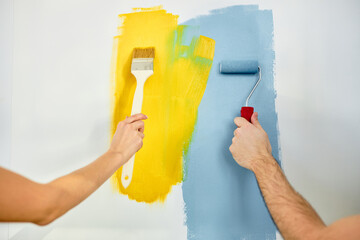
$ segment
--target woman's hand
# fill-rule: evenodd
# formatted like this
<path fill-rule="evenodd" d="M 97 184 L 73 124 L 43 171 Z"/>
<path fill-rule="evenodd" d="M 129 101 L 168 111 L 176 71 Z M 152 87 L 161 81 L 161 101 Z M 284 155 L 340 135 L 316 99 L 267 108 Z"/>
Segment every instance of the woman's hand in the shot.
<path fill-rule="evenodd" d="M 54 180 L 46 184 L 42 184 L 36 183 L 20 175 L 0 167 L 0 221 L 23 222 L 32 222 L 41 225 L 47 225 L 62 215 L 85 199 L 107 180 L 119 167 L 131 158 L 142 146 L 144 135 L 144 120 L 148 118 L 143 114 L 136 114 L 119 123 L 109 150 L 104 154 L 94 161 L 86 166 L 71 173 Z"/>
<path fill-rule="evenodd" d="M 140 150 L 143 144 L 144 132 L 144 124 L 143 120 L 147 119 L 147 115 L 141 114 L 136 114 L 126 118 L 126 119 L 118 123 L 116 132 L 115 133 L 110 147 L 109 152 L 123 156 L 119 159 L 122 159 L 121 165 L 125 163 L 139 150 Z"/>

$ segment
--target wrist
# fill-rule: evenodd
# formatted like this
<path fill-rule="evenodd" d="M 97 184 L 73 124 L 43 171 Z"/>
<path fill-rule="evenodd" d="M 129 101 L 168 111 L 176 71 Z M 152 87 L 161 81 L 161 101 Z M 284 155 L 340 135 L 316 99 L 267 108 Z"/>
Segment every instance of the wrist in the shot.
<path fill-rule="evenodd" d="M 116 164 L 116 168 L 120 168 L 124 163 L 125 162 L 125 158 L 123 154 L 120 152 L 115 152 L 111 150 L 108 150 L 104 155 L 108 157 L 113 162 Z"/>
<path fill-rule="evenodd" d="M 277 165 L 277 163 L 276 161 L 271 154 L 261 155 L 257 160 L 255 160 L 253 165 L 252 166 L 251 171 L 253 171 L 256 176 L 257 176 L 264 173 Z"/>

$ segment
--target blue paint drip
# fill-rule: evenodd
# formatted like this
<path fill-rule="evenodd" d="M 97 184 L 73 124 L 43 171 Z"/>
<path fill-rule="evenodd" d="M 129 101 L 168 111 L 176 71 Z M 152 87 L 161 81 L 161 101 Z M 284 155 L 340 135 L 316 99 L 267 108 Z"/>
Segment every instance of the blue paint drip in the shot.
<path fill-rule="evenodd" d="M 249 6 L 236 6 L 212 11 L 210 15 L 202 16 L 185 22 L 185 25 L 200 26 L 200 34 L 215 39 L 216 43 L 215 55 L 212 68 L 205 93 L 199 108 L 197 123 L 186 159 L 187 176 L 183 184 L 183 193 L 186 209 L 188 233 L 188 239 L 224 240 L 231 239 L 275 239 L 276 226 L 273 222 L 264 202 L 253 173 L 237 165 L 228 149 L 235 129 L 233 118 L 239 116 L 241 107 L 245 104 L 245 100 L 257 79 L 257 75 L 221 75 L 218 70 L 219 63 L 223 60 L 236 60 L 257 59 L 262 69 L 262 81 L 250 100 L 249 105 L 254 107 L 259 113 L 259 120 L 263 127 L 269 135 L 274 157 L 279 160 L 279 149 L 277 137 L 277 115 L 275 111 L 275 101 L 276 93 L 274 89 L 273 68 L 274 61 L 273 40 L 273 19 L 271 10 L 259 10 L 257 6 L 251 5 Z"/>

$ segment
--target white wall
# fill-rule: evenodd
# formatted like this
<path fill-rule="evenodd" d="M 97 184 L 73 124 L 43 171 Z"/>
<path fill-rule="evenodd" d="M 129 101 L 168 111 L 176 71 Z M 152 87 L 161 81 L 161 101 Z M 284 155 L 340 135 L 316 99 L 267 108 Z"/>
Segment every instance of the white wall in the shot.
<path fill-rule="evenodd" d="M 293 185 L 315 208 L 326 223 L 330 223 L 342 217 L 349 215 L 360 214 L 360 150 L 359 146 L 360 126 L 360 78 L 358 72 L 360 61 L 360 1 L 355 1 L 330 0 L 325 1 L 284 1 L 280 4 L 274 4 L 276 71 L 276 86 L 278 90 L 277 108 L 278 112 L 283 164 L 287 176 Z"/>
<path fill-rule="evenodd" d="M 12 63 L 13 29 L 13 5 L 11 0 L 1 0 L 0 3 L 0 166 L 10 167 L 11 139 L 11 112 L 12 74 Z M 5 223 L 0 223 L 0 239 L 7 239 L 9 232 L 9 224 Z"/>
<path fill-rule="evenodd" d="M 294 1 L 269 0 L 259 1 L 211 0 L 187 1 L 158 1 L 80 0 L 47 1 L 37 0 L 0 0 L 1 34 L 0 46 L 2 51 L 0 57 L 0 95 L 2 99 L 0 103 L 1 159 L 9 159 L 10 149 L 12 156 L 12 169 L 37 181 L 44 182 L 66 173 L 89 162 L 106 149 L 108 138 L 107 132 L 109 121 L 108 85 L 112 40 L 116 27 L 116 14 L 130 11 L 131 7 L 163 4 L 168 11 L 179 14 L 181 22 L 212 9 L 238 4 L 260 4 L 260 8 L 273 10 L 275 29 L 274 35 L 276 59 L 275 79 L 278 92 L 277 105 L 283 165 L 290 182 L 315 208 L 327 223 L 348 215 L 360 213 L 360 168 L 358 140 L 360 133 L 360 81 L 358 75 L 358 66 L 360 62 L 360 1 L 327 0 L 309 1 L 300 0 Z M 49 228 L 48 240 L 78 231 L 85 233 L 88 225 L 94 228 L 100 226 L 107 227 L 108 234 L 132 234 L 114 230 L 120 216 L 110 216 L 113 209 L 109 203 L 126 202 L 126 198 L 111 195 L 110 187 L 107 182 L 98 192 Z M 10 237 L 20 233 L 37 232 L 39 237 L 38 228 L 26 225 L 11 225 Z M 181 225 L 182 215 L 174 210 L 177 218 L 171 227 Z M 12 19 L 12 3 L 14 3 L 14 29 L 11 22 L 3 22 L 2 18 Z M 154 229 L 150 219 L 143 219 L 142 225 Z M 13 73 L 9 70 L 14 59 Z M 12 147 L 7 143 L 12 136 Z M 9 130 L 11 117 L 12 135 Z M 10 113 L 12 92 L 12 115 Z M 160 230 L 152 235 L 162 234 Z M 176 194 L 181 195 L 181 187 Z M 177 231 L 185 233 L 181 227 Z M 4 231 L 0 227 L 0 237 Z M 14 43 L 13 52 L 10 46 Z"/>

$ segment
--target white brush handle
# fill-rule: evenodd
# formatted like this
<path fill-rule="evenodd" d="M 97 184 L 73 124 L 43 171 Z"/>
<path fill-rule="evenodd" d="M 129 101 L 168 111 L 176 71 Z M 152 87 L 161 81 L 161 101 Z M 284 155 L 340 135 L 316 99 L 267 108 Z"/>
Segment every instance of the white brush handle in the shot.
<path fill-rule="evenodd" d="M 152 75 L 153 71 L 136 71 L 138 72 L 133 73 L 137 80 L 137 84 L 133 100 L 132 110 L 131 115 L 138 113 L 141 113 L 142 107 L 144 86 L 145 82 L 150 75 Z M 125 189 L 130 185 L 132 178 L 134 163 L 135 157 L 135 153 L 130 159 L 129 161 L 124 164 L 122 168 L 121 181 L 122 184 Z"/>

